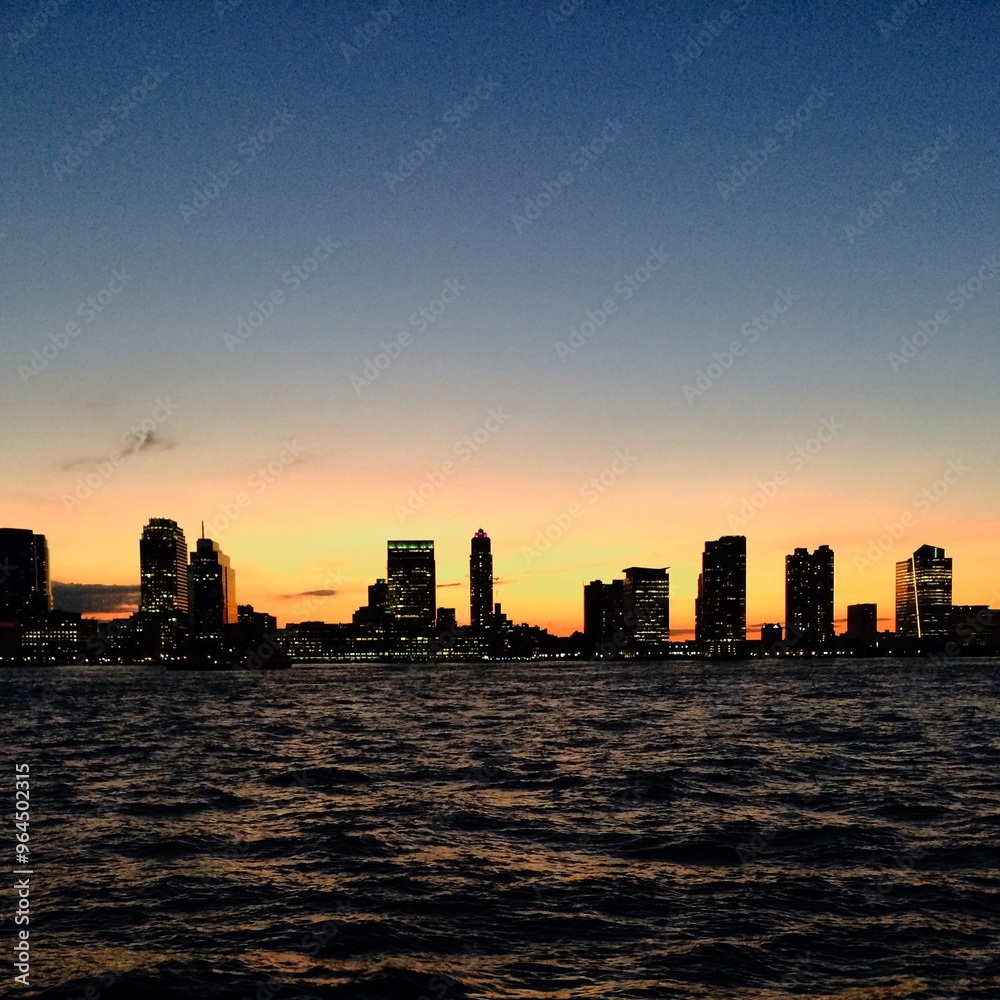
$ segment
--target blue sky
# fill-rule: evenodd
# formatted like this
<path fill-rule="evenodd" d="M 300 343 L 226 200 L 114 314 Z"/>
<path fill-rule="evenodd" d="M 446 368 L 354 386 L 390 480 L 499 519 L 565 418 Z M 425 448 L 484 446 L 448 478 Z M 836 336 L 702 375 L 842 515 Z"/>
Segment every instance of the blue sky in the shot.
<path fill-rule="evenodd" d="M 469 537 L 484 519 L 500 525 L 526 617 L 551 598 L 553 621 L 580 603 L 576 583 L 637 562 L 661 565 L 727 531 L 727 514 L 828 417 L 845 429 L 758 519 L 772 557 L 842 535 L 843 568 L 881 530 L 879 522 L 963 455 L 972 470 L 935 508 L 959 544 L 990 522 L 996 487 L 995 319 L 1000 281 L 997 193 L 997 9 L 975 4 L 684 3 L 664 10 L 611 3 L 504 5 L 472 10 L 461 4 L 362 6 L 246 2 L 234 4 L 63 5 L 43 24 L 42 4 L 8 4 L 0 13 L 5 101 L 0 253 L 9 516 L 51 536 L 56 571 L 79 582 L 128 583 L 138 531 L 148 516 L 174 516 L 192 527 L 294 436 L 307 455 L 242 521 L 228 548 L 274 553 L 274 523 L 315 499 L 310 522 L 359 589 L 381 571 L 384 549 L 355 555 L 348 544 L 358 515 L 376 538 L 399 534 L 394 506 L 498 406 L 512 418 L 406 526 L 420 537 L 455 537 L 451 573 L 459 579 Z M 641 457 L 579 536 L 546 557 L 558 582 L 539 583 L 543 569 L 519 556 L 528 538 L 623 447 Z M 166 395 L 178 406 L 147 444 L 78 509 L 64 503 L 82 467 L 98 461 Z M 405 330 L 411 341 L 363 390 L 351 378 Z M 276 291 L 285 295 L 255 332 L 231 351 L 225 337 Z M 113 557 L 89 575 L 82 539 L 96 531 L 116 531 Z M 890 356 L 942 309 L 940 331 L 894 369 Z M 610 301 L 616 308 L 571 355 L 557 348 Z M 752 341 L 742 331 L 784 292 L 792 305 Z M 81 329 L 36 372 L 30 360 L 74 320 Z M 409 318 L 432 305 L 450 280 L 462 291 L 422 328 Z M 292 553 L 279 572 L 308 586 L 318 567 Z M 255 565 L 259 603 L 272 600 L 264 554 Z M 707 392 L 684 393 L 713 362 Z M 313 255 L 320 240 L 336 246 L 322 261 Z M 130 280 L 109 298 L 115 270 Z M 637 281 L 652 253 L 659 265 Z M 283 276 L 312 268 L 297 285 Z M 149 510 L 151 494 L 172 509 Z"/>

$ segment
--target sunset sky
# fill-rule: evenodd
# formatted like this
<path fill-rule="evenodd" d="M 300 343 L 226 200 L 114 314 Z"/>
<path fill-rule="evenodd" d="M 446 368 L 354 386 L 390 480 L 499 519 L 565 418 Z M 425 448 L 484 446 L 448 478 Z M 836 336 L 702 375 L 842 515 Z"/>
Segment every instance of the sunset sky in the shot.
<path fill-rule="evenodd" d="M 671 627 L 679 639 L 691 628 L 703 541 L 729 533 L 748 536 L 748 627 L 783 619 L 784 556 L 798 546 L 836 550 L 836 617 L 851 603 L 874 602 L 892 628 L 895 562 L 927 542 L 954 557 L 954 602 L 1000 605 L 996 371 L 1000 262 L 997 105 L 1000 10 L 989 4 L 688 3 L 661 9 L 599 1 L 479 6 L 206 0 L 183 7 L 64 4 L 48 19 L 37 2 L 0 9 L 5 127 L 0 132 L 0 313 L 5 457 L 0 524 L 46 534 L 65 607 L 108 613 L 137 586 L 139 533 L 150 516 L 177 519 L 193 547 L 202 520 L 236 567 L 238 598 L 287 620 L 347 621 L 384 570 L 387 538 L 435 539 L 440 603 L 468 621 L 468 543 L 479 526 L 492 536 L 498 599 L 510 617 L 566 633 L 582 626 L 582 584 L 634 565 L 671 567 Z"/>

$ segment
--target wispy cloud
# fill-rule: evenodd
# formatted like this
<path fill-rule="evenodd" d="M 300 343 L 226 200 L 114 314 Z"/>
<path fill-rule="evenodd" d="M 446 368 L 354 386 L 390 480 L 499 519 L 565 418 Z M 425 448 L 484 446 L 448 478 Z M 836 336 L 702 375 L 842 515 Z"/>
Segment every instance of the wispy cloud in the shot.
<path fill-rule="evenodd" d="M 130 431 L 122 437 L 122 445 L 117 451 L 115 461 L 120 462 L 140 453 L 165 451 L 175 447 L 175 442 L 162 439 L 154 429 L 142 428 Z M 64 463 L 62 467 L 64 471 L 77 471 L 93 469 L 97 465 L 108 460 L 110 456 L 106 454 L 98 457 L 91 456 L 78 458 Z"/>

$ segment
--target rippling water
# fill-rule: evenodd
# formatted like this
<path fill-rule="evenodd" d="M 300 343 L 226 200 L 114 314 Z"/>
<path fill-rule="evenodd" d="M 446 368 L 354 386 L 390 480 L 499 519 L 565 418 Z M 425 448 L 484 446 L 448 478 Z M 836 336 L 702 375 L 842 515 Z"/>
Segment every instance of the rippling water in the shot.
<path fill-rule="evenodd" d="M 149 668 L 69 668 L 0 670 L 0 716 L 12 758 L 32 765 L 32 988 L 17 993 L 55 997 L 409 1000 L 449 998 L 1000 998 L 1000 664 L 965 660 L 932 670 L 918 662 L 881 660 L 830 663 L 450 666 L 297 668 L 281 673 L 188 674 Z M 8 958 L 0 994 L 14 991 Z"/>

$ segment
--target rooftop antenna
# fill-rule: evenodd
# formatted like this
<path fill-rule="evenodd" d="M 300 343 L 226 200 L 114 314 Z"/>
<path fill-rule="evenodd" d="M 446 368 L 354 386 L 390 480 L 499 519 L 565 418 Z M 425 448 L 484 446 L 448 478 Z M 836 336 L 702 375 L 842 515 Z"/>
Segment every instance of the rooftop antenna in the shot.
<path fill-rule="evenodd" d="M 205 538 L 204 527 L 204 520 L 202 520 L 201 523 L 201 538 L 203 539 Z"/>

